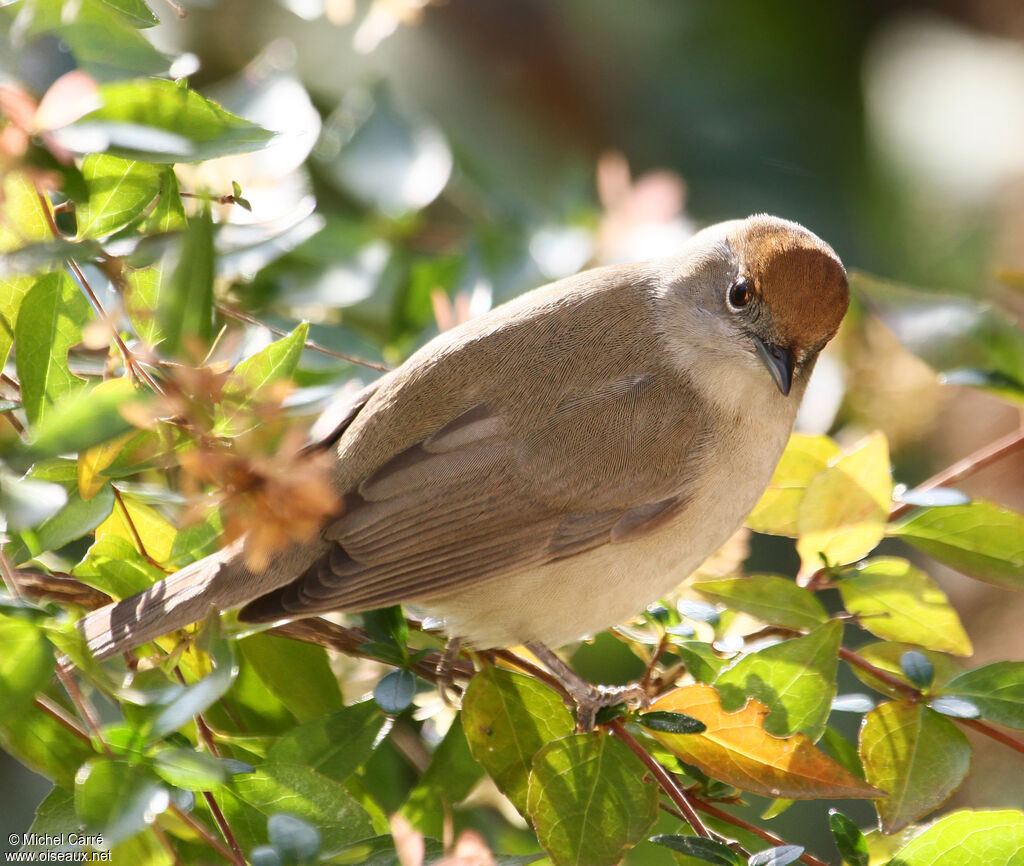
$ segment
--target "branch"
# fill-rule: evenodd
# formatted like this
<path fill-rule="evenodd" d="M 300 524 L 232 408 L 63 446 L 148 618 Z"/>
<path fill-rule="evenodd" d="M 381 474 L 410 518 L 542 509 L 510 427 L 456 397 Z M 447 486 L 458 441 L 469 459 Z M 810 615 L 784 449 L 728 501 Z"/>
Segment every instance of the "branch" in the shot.
<path fill-rule="evenodd" d="M 610 733 L 628 746 L 652 773 L 662 789 L 672 800 L 682 814 L 683 819 L 689 824 L 698 835 L 707 838 L 713 838 L 712 834 L 702 822 L 686 793 L 678 784 L 674 777 L 652 756 L 646 751 L 626 729 L 621 719 L 615 719 L 608 724 Z"/>
<path fill-rule="evenodd" d="M 1024 426 L 985 446 L 934 475 L 912 489 L 916 491 L 924 491 L 955 483 L 1019 450 L 1024 450 Z M 894 520 L 916 507 L 909 503 L 900 503 L 891 510 L 889 521 Z"/>
<path fill-rule="evenodd" d="M 308 338 L 304 343 L 305 348 L 333 357 L 383 372 L 388 372 L 390 368 L 385 365 L 370 361 L 325 347 Z M 257 319 L 218 302 L 215 307 L 219 313 L 227 317 L 255 326 L 263 328 L 278 336 L 287 336 L 288 332 L 262 322 Z"/>

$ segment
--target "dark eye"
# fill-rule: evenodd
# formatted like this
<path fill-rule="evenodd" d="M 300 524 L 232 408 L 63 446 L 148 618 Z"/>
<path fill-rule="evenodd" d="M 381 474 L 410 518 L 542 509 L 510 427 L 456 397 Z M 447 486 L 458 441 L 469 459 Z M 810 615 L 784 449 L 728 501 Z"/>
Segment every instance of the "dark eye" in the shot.
<path fill-rule="evenodd" d="M 735 309 L 744 307 L 753 299 L 754 291 L 745 278 L 740 278 L 735 281 L 730 288 L 728 296 L 728 302 L 730 306 Z"/>

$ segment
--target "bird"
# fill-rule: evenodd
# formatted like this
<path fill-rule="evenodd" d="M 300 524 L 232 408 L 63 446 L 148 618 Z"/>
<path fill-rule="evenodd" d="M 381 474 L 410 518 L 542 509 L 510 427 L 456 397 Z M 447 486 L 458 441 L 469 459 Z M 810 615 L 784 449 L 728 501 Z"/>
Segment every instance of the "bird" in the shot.
<path fill-rule="evenodd" d="M 595 268 L 533 290 L 435 337 L 397 367 L 357 393 L 334 432 L 315 447 L 330 454 L 330 484 L 342 503 L 313 537 L 278 552 L 264 568 L 252 567 L 244 537 L 169 576 L 139 594 L 89 613 L 78 624 L 94 657 L 108 657 L 205 618 L 210 609 L 238 609 L 241 622 L 269 623 L 338 611 L 363 611 L 400 604 L 441 620 L 449 637 L 480 650 L 525 645 L 568 682 L 580 704 L 612 700 L 574 676 L 551 650 L 624 621 L 675 588 L 738 529 L 765 489 L 786 444 L 817 356 L 838 330 L 850 302 L 846 270 L 831 246 L 796 222 L 760 213 L 703 228 L 668 259 Z"/>

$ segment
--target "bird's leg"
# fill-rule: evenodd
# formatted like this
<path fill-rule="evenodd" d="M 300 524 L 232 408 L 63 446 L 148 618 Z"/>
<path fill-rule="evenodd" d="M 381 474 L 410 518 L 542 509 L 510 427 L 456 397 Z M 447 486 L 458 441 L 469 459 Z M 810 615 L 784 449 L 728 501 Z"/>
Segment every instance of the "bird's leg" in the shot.
<path fill-rule="evenodd" d="M 524 645 L 537 659 L 543 663 L 561 684 L 576 705 L 578 731 L 585 732 L 593 729 L 597 712 L 602 708 L 624 703 L 632 707 L 646 707 L 649 702 L 649 697 L 643 687 L 637 683 L 621 686 L 605 686 L 592 684 L 582 678 L 545 645 L 538 642 L 530 642 Z"/>
<path fill-rule="evenodd" d="M 447 707 L 459 707 L 458 693 L 455 687 L 453 673 L 454 664 L 458 656 L 462 643 L 462 639 L 458 637 L 451 637 L 447 642 L 436 667 L 438 689 L 442 700 Z"/>

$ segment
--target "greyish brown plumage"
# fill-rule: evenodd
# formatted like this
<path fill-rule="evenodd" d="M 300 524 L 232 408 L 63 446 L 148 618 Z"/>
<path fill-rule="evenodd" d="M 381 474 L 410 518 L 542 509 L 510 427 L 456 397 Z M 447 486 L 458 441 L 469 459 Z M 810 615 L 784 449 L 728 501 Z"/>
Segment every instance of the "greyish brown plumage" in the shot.
<path fill-rule="evenodd" d="M 671 589 L 730 536 L 756 502 L 781 455 L 816 356 L 837 329 L 848 301 L 845 271 L 832 249 L 794 222 L 759 216 L 706 228 L 670 260 L 597 269 L 542 287 L 434 339 L 398 368 L 363 391 L 330 443 L 336 454 L 332 481 L 345 506 L 314 541 L 285 551 L 261 574 L 244 565 L 243 539 L 135 597 L 87 615 L 80 626 L 96 656 L 107 656 L 200 619 L 212 604 L 223 610 L 244 605 L 240 617 L 257 622 L 406 603 L 446 620 L 448 632 L 481 648 L 540 642 L 557 645 L 620 622 Z"/>

